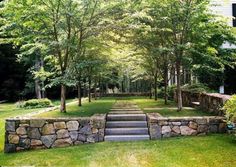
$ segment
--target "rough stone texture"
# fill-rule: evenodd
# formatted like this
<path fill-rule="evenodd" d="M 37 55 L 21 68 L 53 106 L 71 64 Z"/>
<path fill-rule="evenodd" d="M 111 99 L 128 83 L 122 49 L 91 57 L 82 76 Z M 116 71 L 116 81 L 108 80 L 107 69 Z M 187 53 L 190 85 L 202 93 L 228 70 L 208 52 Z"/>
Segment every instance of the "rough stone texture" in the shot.
<path fill-rule="evenodd" d="M 181 133 L 180 128 L 179 126 L 174 126 L 172 129 L 173 132 L 177 134 L 180 134 Z"/>
<path fill-rule="evenodd" d="M 82 134 L 78 134 L 78 140 L 84 142 L 86 142 L 86 136 Z"/>
<path fill-rule="evenodd" d="M 73 142 L 72 141 L 70 138 L 65 138 L 67 139 L 57 139 L 52 146 L 53 147 L 64 147 L 72 145 Z"/>
<path fill-rule="evenodd" d="M 51 147 L 51 146 L 54 142 L 56 139 L 56 135 L 49 135 L 45 136 L 42 136 L 41 139 L 42 142 L 47 148 Z"/>
<path fill-rule="evenodd" d="M 92 131 L 91 126 L 87 125 L 84 126 L 84 127 L 80 129 L 78 133 L 81 134 L 86 134 L 87 135 L 92 134 Z"/>
<path fill-rule="evenodd" d="M 37 146 L 39 146 L 43 144 L 41 140 L 33 139 L 31 141 L 31 145 L 32 147 Z"/>
<path fill-rule="evenodd" d="M 191 127 L 185 126 L 180 126 L 181 135 L 188 136 L 192 135 L 196 135 L 197 133 L 197 131 L 193 129 L 189 128 Z"/>
<path fill-rule="evenodd" d="M 41 127 L 47 122 L 44 120 L 30 120 L 30 127 L 42 128 Z"/>
<path fill-rule="evenodd" d="M 10 131 L 15 132 L 15 122 L 13 121 L 7 121 L 5 125 L 5 127 L 6 131 Z"/>
<path fill-rule="evenodd" d="M 9 119 L 6 121 L 5 144 L 4 150 L 6 153 L 10 152 L 14 152 L 31 149 L 42 149 L 56 147 L 62 147 L 81 144 L 88 143 L 92 143 L 104 141 L 105 124 L 106 120 L 105 115 L 96 115 L 91 117 L 85 118 L 61 118 L 41 119 L 21 118 Z"/>
<path fill-rule="evenodd" d="M 29 138 L 34 139 L 40 139 L 41 137 L 41 135 L 38 128 L 29 128 L 28 134 Z"/>
<path fill-rule="evenodd" d="M 68 138 L 69 137 L 69 133 L 68 130 L 62 129 L 60 130 L 58 130 L 57 133 L 57 138 L 59 139 L 64 138 Z"/>
<path fill-rule="evenodd" d="M 20 139 L 18 135 L 11 134 L 9 135 L 8 136 L 8 140 L 10 144 L 18 144 L 19 143 L 19 139 Z"/>
<path fill-rule="evenodd" d="M 205 117 L 162 117 L 156 116 L 155 118 L 155 115 L 151 113 L 150 115 L 148 112 L 147 116 L 149 129 L 149 132 L 151 139 L 157 139 L 161 138 L 178 136 L 183 135 L 181 136 L 198 135 L 205 135 L 209 133 L 221 133 L 225 132 L 226 128 L 226 124 L 224 122 L 225 117 L 217 117 L 213 116 Z"/>
<path fill-rule="evenodd" d="M 206 132 L 208 132 L 208 126 L 206 125 L 200 125 L 199 124 L 198 129 L 197 131 L 201 133 Z"/>
<path fill-rule="evenodd" d="M 162 126 L 162 133 L 163 137 L 170 137 L 171 135 L 171 130 L 170 126 Z"/>
<path fill-rule="evenodd" d="M 79 126 L 79 125 L 78 121 L 70 121 L 66 123 L 67 127 L 69 131 L 73 131 L 78 130 Z"/>
<path fill-rule="evenodd" d="M 24 127 L 20 127 L 16 129 L 16 133 L 19 135 L 26 135 L 27 133 L 26 128 Z"/>
<path fill-rule="evenodd" d="M 69 135 L 72 140 L 72 141 L 76 141 L 78 138 L 78 132 L 76 131 L 72 131 L 68 133 L 70 134 Z"/>
<path fill-rule="evenodd" d="M 66 125 L 65 122 L 54 122 L 54 127 L 56 130 L 61 129 L 66 129 Z"/>
<path fill-rule="evenodd" d="M 53 124 L 45 124 L 42 129 L 42 135 L 46 135 L 55 134 L 55 130 Z"/>
<path fill-rule="evenodd" d="M 158 139 L 162 137 L 161 130 L 161 126 L 160 126 L 156 124 L 151 123 L 151 125 L 149 125 L 149 130 L 151 139 L 153 140 L 154 139 Z"/>
<path fill-rule="evenodd" d="M 196 130 L 198 128 L 198 124 L 196 122 L 190 121 L 189 123 L 189 127 L 192 129 Z"/>

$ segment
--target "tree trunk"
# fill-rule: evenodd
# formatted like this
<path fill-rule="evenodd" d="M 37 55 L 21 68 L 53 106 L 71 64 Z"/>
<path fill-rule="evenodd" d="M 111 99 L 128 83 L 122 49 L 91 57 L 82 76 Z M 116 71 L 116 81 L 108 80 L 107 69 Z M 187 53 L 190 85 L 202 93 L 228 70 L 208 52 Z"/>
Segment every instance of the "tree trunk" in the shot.
<path fill-rule="evenodd" d="M 165 87 L 164 90 L 165 88 L 164 92 L 165 90 L 164 94 L 165 93 L 164 97 L 165 101 L 165 105 L 167 105 L 168 101 L 167 86 L 168 88 L 168 67 L 166 63 L 165 62 L 164 69 L 165 67 L 164 72 L 164 76 Z"/>
<path fill-rule="evenodd" d="M 155 101 L 157 101 L 157 72 L 155 72 L 154 81 L 155 79 L 154 84 L 154 88 L 155 90 L 154 91 Z"/>
<path fill-rule="evenodd" d="M 180 67 L 181 69 L 180 64 L 180 60 L 177 60 L 176 63 L 177 78 L 177 96 L 178 110 L 176 111 L 181 111 L 183 107 L 182 105 L 182 101 L 181 88 L 181 76 Z"/>
<path fill-rule="evenodd" d="M 66 113 L 66 86 L 65 85 L 61 85 L 61 102 L 60 111 L 64 113 Z"/>
<path fill-rule="evenodd" d="M 35 78 L 35 89 L 36 97 L 37 99 L 41 99 L 42 98 L 41 91 L 40 80 L 37 78 Z M 36 57 L 35 64 L 35 70 L 38 71 L 40 70 L 40 62 Z"/>
<path fill-rule="evenodd" d="M 78 87 L 78 106 L 82 106 L 81 93 L 81 82 L 79 80 Z"/>
<path fill-rule="evenodd" d="M 150 82 L 150 91 L 149 98 L 152 99 L 152 82 Z"/>
<path fill-rule="evenodd" d="M 91 77 L 89 75 L 89 80 L 88 93 L 89 102 L 91 102 Z"/>
<path fill-rule="evenodd" d="M 97 82 L 95 80 L 94 91 L 94 99 L 97 100 Z"/>

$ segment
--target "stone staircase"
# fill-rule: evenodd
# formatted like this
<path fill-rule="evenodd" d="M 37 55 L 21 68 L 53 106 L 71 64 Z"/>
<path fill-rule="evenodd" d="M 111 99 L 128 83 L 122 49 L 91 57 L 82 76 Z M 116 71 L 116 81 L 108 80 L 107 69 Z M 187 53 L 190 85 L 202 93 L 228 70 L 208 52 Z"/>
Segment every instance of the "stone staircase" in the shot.
<path fill-rule="evenodd" d="M 146 114 L 145 114 L 139 109 L 137 105 L 131 103 L 125 102 L 117 102 L 108 114 L 107 117 L 105 132 L 105 141 L 131 141 L 144 140 L 148 140 L 150 139 L 148 127 L 147 122 Z"/>

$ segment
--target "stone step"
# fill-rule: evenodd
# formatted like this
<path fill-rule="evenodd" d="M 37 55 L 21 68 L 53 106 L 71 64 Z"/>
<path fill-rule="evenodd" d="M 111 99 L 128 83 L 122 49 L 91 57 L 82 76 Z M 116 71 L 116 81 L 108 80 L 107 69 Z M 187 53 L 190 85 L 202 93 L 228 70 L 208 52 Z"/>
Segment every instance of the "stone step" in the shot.
<path fill-rule="evenodd" d="M 147 127 L 147 121 L 107 121 L 106 124 L 106 128 L 125 128 L 125 127 L 129 128 L 134 127 L 138 128 L 139 127 L 143 127 L 143 128 Z"/>
<path fill-rule="evenodd" d="M 124 110 L 122 111 L 112 111 L 108 113 L 111 114 L 143 114 L 143 111 L 139 110 L 141 111 L 136 110 L 138 111 L 130 111 Z"/>
<path fill-rule="evenodd" d="M 107 117 L 107 121 L 146 121 L 146 114 L 108 114 Z"/>
<path fill-rule="evenodd" d="M 150 134 L 148 132 L 148 128 L 106 128 L 105 131 L 105 135 L 146 135 Z"/>
<path fill-rule="evenodd" d="M 109 110 L 111 111 L 124 111 L 122 110 L 131 111 L 143 111 L 139 108 L 121 108 L 113 109 L 113 108 Z"/>
<path fill-rule="evenodd" d="M 150 136 L 148 135 L 106 135 L 104 139 L 106 141 L 135 141 L 146 140 L 150 140 Z"/>

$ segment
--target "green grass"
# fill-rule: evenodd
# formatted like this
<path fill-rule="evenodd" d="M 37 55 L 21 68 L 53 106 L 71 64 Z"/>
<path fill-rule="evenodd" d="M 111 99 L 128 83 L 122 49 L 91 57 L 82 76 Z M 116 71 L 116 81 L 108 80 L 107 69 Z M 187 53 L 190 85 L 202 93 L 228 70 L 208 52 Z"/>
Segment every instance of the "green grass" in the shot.
<path fill-rule="evenodd" d="M 67 167 L 75 166 L 106 167 L 140 167 L 186 167 L 190 166 L 195 167 L 232 167 L 236 166 L 235 151 L 236 153 L 236 144 L 229 135 L 213 135 L 201 137 L 187 137 L 175 138 L 152 141 L 130 142 L 113 142 L 106 142 L 63 148 L 44 150 L 36 150 L 10 154 L 3 154 L 4 132 L 4 118 L 30 113 L 38 109 L 30 109 L 26 110 L 22 109 L 18 109 L 12 104 L 8 103 L 6 104 L 0 104 L 0 166 L 69 166 Z M 65 115 L 78 116 L 85 116 L 92 115 L 95 113 L 101 113 L 108 112 L 109 109 L 116 100 L 113 98 L 104 98 L 104 99 L 85 104 L 80 109 L 75 105 L 68 106 L 68 113 Z M 156 103 L 150 100 L 137 98 L 128 100 L 138 101 L 141 106 L 148 107 L 152 106 L 157 108 Z M 53 113 L 57 116 L 64 116 L 58 111 Z M 146 100 L 149 105 L 144 104 Z"/>
<path fill-rule="evenodd" d="M 85 167 L 149 167 L 225 167 L 232 167 L 236 166 L 235 151 L 236 153 L 236 143 L 232 141 L 231 137 L 224 135 L 209 135 L 211 136 L 199 137 L 189 137 L 175 138 L 152 141 L 130 142 L 105 142 L 87 145 L 83 145 L 71 147 L 46 150 L 38 150 L 18 153 L 10 154 L 6 154 L 0 153 L 0 165 L 15 166 L 31 165 L 38 166 L 66 166 L 70 167 L 74 166 Z"/>
<path fill-rule="evenodd" d="M 189 116 L 213 116 L 212 114 L 204 112 L 200 110 L 196 109 L 191 110 L 187 109 L 183 109 L 182 111 L 178 112 L 176 111 L 178 110 L 172 109 L 164 108 L 161 110 L 151 110 L 153 111 L 148 110 L 144 110 L 145 113 L 156 113 L 156 112 L 162 115 L 162 116 L 173 117 Z"/>
<path fill-rule="evenodd" d="M 91 116 L 95 114 L 101 114 L 108 113 L 112 106 L 115 102 L 115 99 L 113 98 L 102 98 L 104 99 L 94 100 L 91 103 L 87 102 L 87 101 L 83 103 L 82 107 L 78 107 L 77 103 L 67 106 L 67 113 L 62 113 L 58 110 L 53 111 L 45 113 L 35 116 L 36 117 L 80 117 Z"/>

